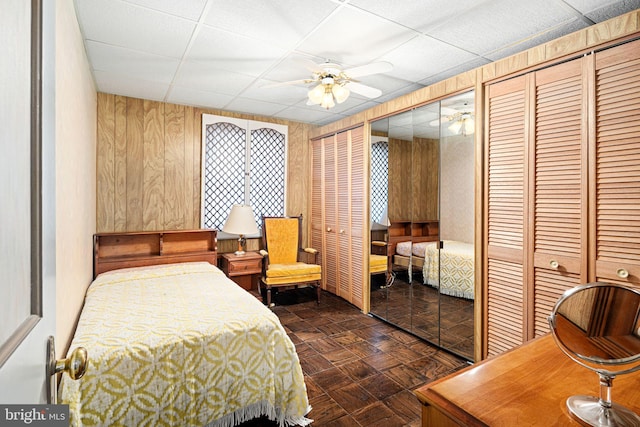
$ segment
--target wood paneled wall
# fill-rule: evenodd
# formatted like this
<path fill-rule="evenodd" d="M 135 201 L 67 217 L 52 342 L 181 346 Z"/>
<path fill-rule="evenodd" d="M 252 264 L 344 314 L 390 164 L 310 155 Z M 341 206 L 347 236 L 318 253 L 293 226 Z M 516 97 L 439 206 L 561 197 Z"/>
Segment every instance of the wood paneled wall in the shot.
<path fill-rule="evenodd" d="M 439 140 L 420 138 L 413 138 L 412 169 L 412 181 L 411 185 L 412 195 L 412 221 L 425 222 L 439 220 L 439 182 L 440 154 L 439 150 L 440 144 Z"/>
<path fill-rule="evenodd" d="M 288 146 L 287 205 L 287 215 L 303 215 L 308 218 L 309 170 L 309 132 L 311 125 L 199 108 L 101 93 L 98 93 L 97 108 L 97 232 L 143 231 L 177 229 L 200 228 L 200 179 L 202 120 L 203 113 L 285 124 L 289 126 Z M 236 250 L 237 242 L 219 242 L 222 253 L 228 245 L 231 251 Z M 249 250 L 258 249 L 257 242 L 248 243 Z"/>
<path fill-rule="evenodd" d="M 411 191 L 412 185 L 412 176 L 411 172 L 412 164 L 412 141 L 393 138 L 389 138 L 388 145 L 389 149 L 388 160 L 388 217 L 391 222 L 410 222 L 412 217 L 412 195 Z"/>

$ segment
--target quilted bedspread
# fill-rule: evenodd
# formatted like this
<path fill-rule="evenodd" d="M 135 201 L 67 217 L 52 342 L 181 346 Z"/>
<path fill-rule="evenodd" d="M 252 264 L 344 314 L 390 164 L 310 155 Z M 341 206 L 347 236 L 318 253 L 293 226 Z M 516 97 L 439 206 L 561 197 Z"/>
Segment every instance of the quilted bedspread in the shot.
<path fill-rule="evenodd" d="M 435 242 L 414 243 L 412 247 L 414 255 L 424 259 L 422 266 L 424 283 L 439 288 L 440 293 L 448 295 L 470 299 L 474 299 L 474 244 L 448 240 L 443 240 L 443 249 L 439 251 Z"/>
<path fill-rule="evenodd" d="M 113 271 L 100 275 L 89 288 L 71 349 L 81 346 L 87 348 L 89 360 L 86 375 L 75 382 L 63 374 L 59 390 L 59 403 L 70 404 L 71 426 L 111 425 L 131 426 L 232 426 L 263 414 L 281 425 L 306 425 L 312 422 L 304 417 L 310 411 L 303 375 L 295 348 L 276 316 L 258 300 L 224 276 L 221 271 L 207 263 L 185 263 Z"/>

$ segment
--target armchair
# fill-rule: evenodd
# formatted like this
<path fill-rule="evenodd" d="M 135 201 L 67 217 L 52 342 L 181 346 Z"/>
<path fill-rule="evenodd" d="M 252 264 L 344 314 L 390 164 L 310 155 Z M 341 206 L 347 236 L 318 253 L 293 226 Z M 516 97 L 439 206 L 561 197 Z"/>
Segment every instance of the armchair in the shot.
<path fill-rule="evenodd" d="M 319 263 L 319 253 L 315 248 L 301 248 L 301 237 L 302 215 L 295 217 L 262 217 L 262 236 L 263 248 L 260 252 L 263 256 L 263 271 L 260 284 L 265 287 L 267 296 L 267 305 L 271 307 L 271 292 L 272 288 L 294 289 L 300 286 L 315 286 L 317 294 L 317 303 L 319 304 L 321 289 L 321 267 Z"/>

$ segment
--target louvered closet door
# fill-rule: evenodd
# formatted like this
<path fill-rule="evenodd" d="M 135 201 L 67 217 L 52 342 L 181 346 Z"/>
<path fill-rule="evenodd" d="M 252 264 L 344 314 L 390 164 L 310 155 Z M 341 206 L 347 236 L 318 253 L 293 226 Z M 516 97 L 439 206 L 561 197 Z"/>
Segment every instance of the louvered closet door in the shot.
<path fill-rule="evenodd" d="M 349 301 L 362 310 L 364 306 L 365 270 L 365 262 L 368 262 L 368 251 L 365 259 L 364 241 L 365 233 L 365 189 L 368 184 L 365 178 L 365 172 L 364 168 L 365 162 L 364 127 L 360 127 L 350 131 L 348 137 L 349 154 L 347 158 L 350 159 L 349 178 L 349 200 L 346 212 L 344 204 L 340 205 L 339 214 L 340 218 L 348 217 L 348 227 L 344 228 L 349 236 L 348 244 L 349 274 L 348 281 Z"/>
<path fill-rule="evenodd" d="M 323 147 L 324 141 L 321 139 L 312 140 L 312 159 L 311 196 L 311 246 L 319 251 L 321 264 L 324 264 L 325 252 L 324 241 L 323 237 L 324 231 L 324 200 L 323 193 L 324 189 L 323 170 Z M 326 277 L 323 273 L 322 278 L 322 287 L 326 290 Z"/>
<path fill-rule="evenodd" d="M 596 53 L 596 82 L 595 86 L 596 116 L 595 127 L 591 129 L 595 143 L 595 162 L 592 169 L 591 196 L 595 203 L 591 210 L 595 223 L 592 238 L 595 243 L 590 255 L 595 258 L 595 271 L 590 270 L 591 279 L 640 285 L 640 40 Z"/>
<path fill-rule="evenodd" d="M 485 180 L 487 199 L 487 281 L 487 355 L 499 354 L 523 342 L 524 330 L 524 292 L 523 283 L 525 267 L 524 259 L 525 236 L 524 231 L 526 150 L 525 149 L 525 103 L 526 81 L 524 76 L 488 86 L 487 93 L 488 131 L 486 159 L 488 163 L 486 168 L 488 175 Z"/>
<path fill-rule="evenodd" d="M 337 249 L 337 294 L 348 301 L 351 299 L 351 279 L 350 240 L 351 236 L 350 229 L 350 169 L 351 165 L 350 158 L 350 132 L 343 132 L 336 135 L 336 150 L 337 154 L 336 158 L 337 164 L 336 172 L 337 178 L 337 208 L 336 215 L 337 221 L 336 225 Z"/>
<path fill-rule="evenodd" d="M 326 290 L 337 295 L 338 271 L 338 260 L 340 256 L 338 245 L 338 220 L 337 209 L 338 199 L 337 176 L 337 149 L 336 136 L 332 136 L 323 139 L 323 172 L 322 176 L 324 188 L 324 243 L 323 274 L 325 278 Z"/>
<path fill-rule="evenodd" d="M 336 232 L 337 240 L 337 294 L 341 297 L 358 307 L 363 309 L 364 269 L 363 247 L 364 199 L 364 164 L 363 127 L 337 134 L 336 141 L 337 208 L 337 228 Z"/>
<path fill-rule="evenodd" d="M 533 218 L 533 252 L 534 258 L 532 275 L 528 278 L 527 283 L 533 283 L 533 298 L 530 304 L 533 311 L 533 323 L 528 326 L 535 337 L 549 332 L 548 317 L 557 301 L 566 290 L 586 281 L 587 277 L 587 247 L 586 243 L 587 193 L 586 170 L 587 146 L 586 116 L 587 112 L 586 82 L 583 78 L 584 60 L 579 59 L 531 74 L 535 80 L 535 136 L 531 156 L 534 160 L 532 175 L 534 187 L 529 194 L 534 199 L 530 205 L 530 214 Z"/>

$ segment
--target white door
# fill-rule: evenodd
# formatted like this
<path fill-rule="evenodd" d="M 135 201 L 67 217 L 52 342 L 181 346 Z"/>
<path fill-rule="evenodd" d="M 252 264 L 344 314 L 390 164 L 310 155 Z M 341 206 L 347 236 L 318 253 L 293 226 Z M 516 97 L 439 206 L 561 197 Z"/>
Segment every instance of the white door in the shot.
<path fill-rule="evenodd" d="M 12 340 L 12 334 L 21 330 L 20 324 L 33 318 L 34 327 L 14 345 L 1 347 L 4 351 L 0 368 L 0 404 L 34 404 L 46 402 L 45 382 L 47 338 L 55 332 L 55 124 L 54 98 L 55 2 L 44 1 L 42 7 L 42 42 L 41 151 L 41 223 L 40 227 L 41 245 L 39 261 L 41 268 L 41 309 L 31 308 L 31 251 L 35 246 L 30 241 L 33 225 L 30 219 L 31 205 L 30 190 L 32 173 L 29 150 L 31 113 L 30 92 L 31 81 L 30 28 L 32 9 L 37 10 L 37 1 L 33 6 L 26 0 L 3 0 L 0 17 L 0 86 L 0 125 L 3 130 L 0 136 L 0 198 L 2 205 L 0 216 L 0 321 L 0 346 Z"/>

